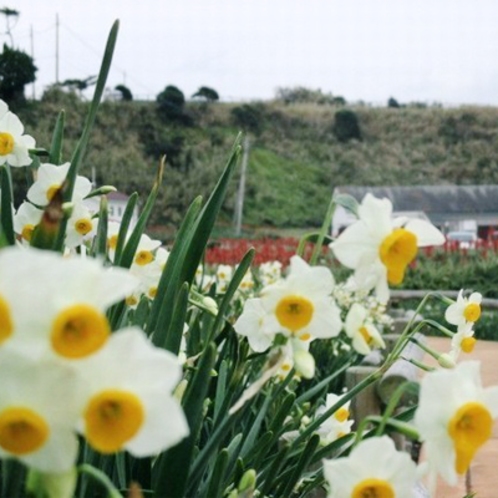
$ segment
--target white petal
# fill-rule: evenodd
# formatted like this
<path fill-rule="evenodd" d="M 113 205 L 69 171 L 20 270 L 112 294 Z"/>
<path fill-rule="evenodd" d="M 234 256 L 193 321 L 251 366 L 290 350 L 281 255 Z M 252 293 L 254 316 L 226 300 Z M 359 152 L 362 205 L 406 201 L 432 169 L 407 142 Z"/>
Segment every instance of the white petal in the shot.
<path fill-rule="evenodd" d="M 415 234 L 417 238 L 417 243 L 418 247 L 422 247 L 434 245 L 440 245 L 445 242 L 445 238 L 441 231 L 439 230 L 433 225 L 431 223 L 424 220 L 416 219 L 412 219 L 405 225 L 405 229 Z"/>

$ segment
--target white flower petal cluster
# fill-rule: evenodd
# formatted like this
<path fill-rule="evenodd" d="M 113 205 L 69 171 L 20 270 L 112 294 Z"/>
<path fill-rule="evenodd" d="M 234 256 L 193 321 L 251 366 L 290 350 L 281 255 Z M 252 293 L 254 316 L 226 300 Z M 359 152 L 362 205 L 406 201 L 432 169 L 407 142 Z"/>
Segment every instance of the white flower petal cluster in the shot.
<path fill-rule="evenodd" d="M 316 431 L 320 436 L 322 444 L 328 444 L 345 435 L 349 434 L 355 421 L 349 418 L 350 414 L 349 408 L 350 406 L 350 401 L 345 403 L 325 420 Z M 339 395 L 332 393 L 327 394 L 325 405 L 318 408 L 316 414 L 317 418 L 324 413 L 334 405 L 339 402 L 343 395 Z"/>
<path fill-rule="evenodd" d="M 336 258 L 345 266 L 355 270 L 354 278 L 358 287 L 368 290 L 375 289 L 376 294 L 380 301 L 385 302 L 389 299 L 389 284 L 394 285 L 401 283 L 406 269 L 416 256 L 418 247 L 443 244 L 445 240 L 443 234 L 430 223 L 422 220 L 402 218 L 392 219 L 392 202 L 387 198 L 379 199 L 367 193 L 358 208 L 358 220 L 344 230 L 330 246 Z"/>
<path fill-rule="evenodd" d="M 458 364 L 454 369 L 429 372 L 422 378 L 419 402 L 414 421 L 424 443 L 427 461 L 432 478 L 438 473 L 451 485 L 456 485 L 459 475 L 465 474 L 476 452 L 492 435 L 493 421 L 498 415 L 498 387 L 483 388 L 481 384 L 479 362 L 471 361 Z"/>
<path fill-rule="evenodd" d="M 344 326 L 345 332 L 352 341 L 353 348 L 359 353 L 363 355 L 367 355 L 375 348 L 385 348 L 385 343 L 380 333 L 374 325 L 372 321 L 369 317 L 368 311 L 365 307 L 358 303 L 354 303 L 347 314 Z"/>
<path fill-rule="evenodd" d="M 126 449 L 136 456 L 151 456 L 176 443 L 188 434 L 188 425 L 178 402 L 171 393 L 181 378 L 182 369 L 178 359 L 168 351 L 154 347 L 140 329 L 132 327 L 111 333 L 105 313 L 106 309 L 132 292 L 138 281 L 128 271 L 118 268 L 107 269 L 98 260 L 78 257 L 64 257 L 58 253 L 18 246 L 1 249 L 0 254 L 0 406 L 0 457 L 16 459 L 41 472 L 61 473 L 70 469 L 75 463 L 78 451 L 77 431 L 81 432 L 93 448 L 103 453 L 112 453 Z"/>
<path fill-rule="evenodd" d="M 24 127 L 22 123 L 16 115 L 8 110 L 8 106 L 5 102 L 0 100 L 0 165 L 7 164 L 14 167 L 19 167 L 31 165 L 32 161 L 29 155 L 29 149 L 34 149 L 36 145 L 34 137 L 24 134 Z"/>
<path fill-rule="evenodd" d="M 292 346 L 295 353 L 297 352 L 302 363 L 304 356 L 299 346 L 300 342 L 306 344 L 313 339 L 334 337 L 338 335 L 342 327 L 340 311 L 331 295 L 334 284 L 333 277 L 329 269 L 322 267 L 310 267 L 300 256 L 293 256 L 291 260 L 289 273 L 286 278 L 268 286 L 263 289 L 259 298 L 248 299 L 245 303 L 243 312 L 237 320 L 234 326 L 237 333 L 248 337 L 249 344 L 253 350 L 261 352 L 271 347 L 277 335 L 283 335 Z M 306 358 L 307 370 L 309 374 L 309 352 Z"/>
<path fill-rule="evenodd" d="M 468 297 L 463 297 L 463 290 L 460 290 L 455 303 L 448 306 L 445 312 L 445 318 L 448 323 L 458 326 L 464 326 L 469 323 L 474 323 L 479 320 L 481 313 L 482 293 L 474 292 Z"/>
<path fill-rule="evenodd" d="M 390 497 L 414 498 L 414 488 L 416 480 L 416 466 L 407 453 L 396 451 L 393 440 L 386 436 L 369 438 L 362 441 L 354 448 L 348 457 L 342 457 L 332 460 L 323 460 L 323 467 L 324 476 L 329 486 L 328 498 Z"/>

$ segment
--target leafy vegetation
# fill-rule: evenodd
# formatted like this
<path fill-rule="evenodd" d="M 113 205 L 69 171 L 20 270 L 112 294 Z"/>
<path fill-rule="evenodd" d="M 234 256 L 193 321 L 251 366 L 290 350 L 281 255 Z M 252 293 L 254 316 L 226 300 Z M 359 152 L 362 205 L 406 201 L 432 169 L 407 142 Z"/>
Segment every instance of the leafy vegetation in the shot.
<path fill-rule="evenodd" d="M 357 116 L 362 139 L 339 140 L 334 133 L 334 122 L 338 104 L 309 102 L 286 103 L 282 100 L 237 104 L 181 100 L 182 94 L 168 88 L 157 102 L 124 101 L 103 103 L 104 111 L 98 116 L 91 149 L 83 164 L 83 174 L 90 176 L 94 170 L 97 184 L 113 184 L 122 192 L 130 194 L 136 190 L 143 200 L 152 183 L 155 169 L 162 156 L 167 155 L 165 180 L 152 221 L 158 235 L 165 238 L 175 231 L 192 198 L 199 194 L 206 196 L 214 184 L 224 163 L 225 153 L 239 130 L 247 132 L 250 138 L 243 220 L 245 231 L 257 226 L 278 232 L 284 228 L 307 228 L 321 225 L 333 187 L 345 185 L 483 184 L 498 182 L 498 108 L 462 108 L 446 109 L 435 107 L 406 106 L 385 108 L 351 105 L 340 108 Z M 40 145 L 50 143 L 52 129 L 61 108 L 66 110 L 66 125 L 63 158 L 66 162 L 79 134 L 88 105 L 75 93 L 53 88 L 45 92 L 41 101 L 30 103 L 20 114 L 28 133 L 37 137 Z M 236 176 L 231 183 L 222 209 L 220 225 L 232 225 L 238 181 Z M 176 106 L 173 117 L 160 111 L 173 102 Z"/>

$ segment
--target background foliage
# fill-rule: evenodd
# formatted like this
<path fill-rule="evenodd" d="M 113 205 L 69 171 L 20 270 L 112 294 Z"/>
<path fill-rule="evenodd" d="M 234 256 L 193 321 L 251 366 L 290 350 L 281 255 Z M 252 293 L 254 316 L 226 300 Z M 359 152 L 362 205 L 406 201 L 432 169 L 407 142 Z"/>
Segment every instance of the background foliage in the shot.
<path fill-rule="evenodd" d="M 415 104 L 396 107 L 369 107 L 365 105 L 345 105 L 344 99 L 319 97 L 320 93 L 310 91 L 313 102 L 302 102 L 304 91 L 282 91 L 274 101 L 239 104 L 175 100 L 173 117 L 169 114 L 172 94 L 179 95 L 169 84 L 156 102 L 124 101 L 105 101 L 97 119 L 89 153 L 84 162 L 82 173 L 91 177 L 93 167 L 98 184 L 112 184 L 126 194 L 137 190 L 144 199 L 152 182 L 156 166 L 162 155 L 167 154 L 165 181 L 151 222 L 158 236 L 167 239 L 174 232 L 190 201 L 198 194 L 207 195 L 220 173 L 220 166 L 238 131 L 248 131 L 250 140 L 243 222 L 246 231 L 256 226 L 270 229 L 320 227 L 333 188 L 342 185 L 488 184 L 498 181 L 498 108 L 463 108 L 446 109 Z M 57 114 L 61 108 L 65 108 L 67 126 L 63 157 L 67 160 L 81 129 L 88 104 L 75 93 L 53 88 L 45 92 L 42 101 L 32 102 L 19 113 L 28 133 L 37 137 L 40 143 L 48 143 Z M 337 137 L 337 117 L 345 114 L 357 120 L 362 141 L 352 138 L 345 141 Z M 219 225 L 231 225 L 234 212 L 239 171 L 229 186 L 227 197 L 222 209 Z"/>

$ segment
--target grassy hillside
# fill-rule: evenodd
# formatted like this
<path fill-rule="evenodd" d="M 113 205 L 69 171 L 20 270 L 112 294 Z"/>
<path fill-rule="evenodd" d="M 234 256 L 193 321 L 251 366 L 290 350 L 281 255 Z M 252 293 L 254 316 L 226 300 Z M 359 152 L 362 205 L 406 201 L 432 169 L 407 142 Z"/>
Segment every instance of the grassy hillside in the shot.
<path fill-rule="evenodd" d="M 163 153 L 168 156 L 168 164 L 164 184 L 152 223 L 161 232 L 172 233 L 192 199 L 199 194 L 207 197 L 221 170 L 238 131 L 242 129 L 248 133 L 250 142 L 243 221 L 247 231 L 253 227 L 280 228 L 307 228 L 321 224 L 333 187 L 346 184 L 363 185 L 458 184 L 482 184 L 498 182 L 498 108 L 467 108 L 447 109 L 432 107 L 375 108 L 366 106 L 340 106 L 302 103 L 294 104 L 273 101 L 239 105 L 219 103 L 188 103 L 180 118 L 173 121 L 160 117 L 155 102 L 104 102 L 100 110 L 83 170 L 89 177 L 93 167 L 99 184 L 112 184 L 125 193 L 138 191 L 144 200 L 153 180 L 156 166 Z M 81 101 L 74 95 L 51 91 L 42 100 L 18 111 L 28 133 L 37 138 L 38 146 L 49 147 L 53 125 L 60 110 L 64 108 L 66 115 L 66 161 L 80 132 L 88 103 Z M 334 129 L 335 113 L 345 109 L 355 112 L 362 139 L 339 141 Z M 221 223 L 230 228 L 232 222 L 238 178 L 235 178 L 224 207 Z M 18 173 L 14 179 L 19 186 L 23 184 Z"/>

